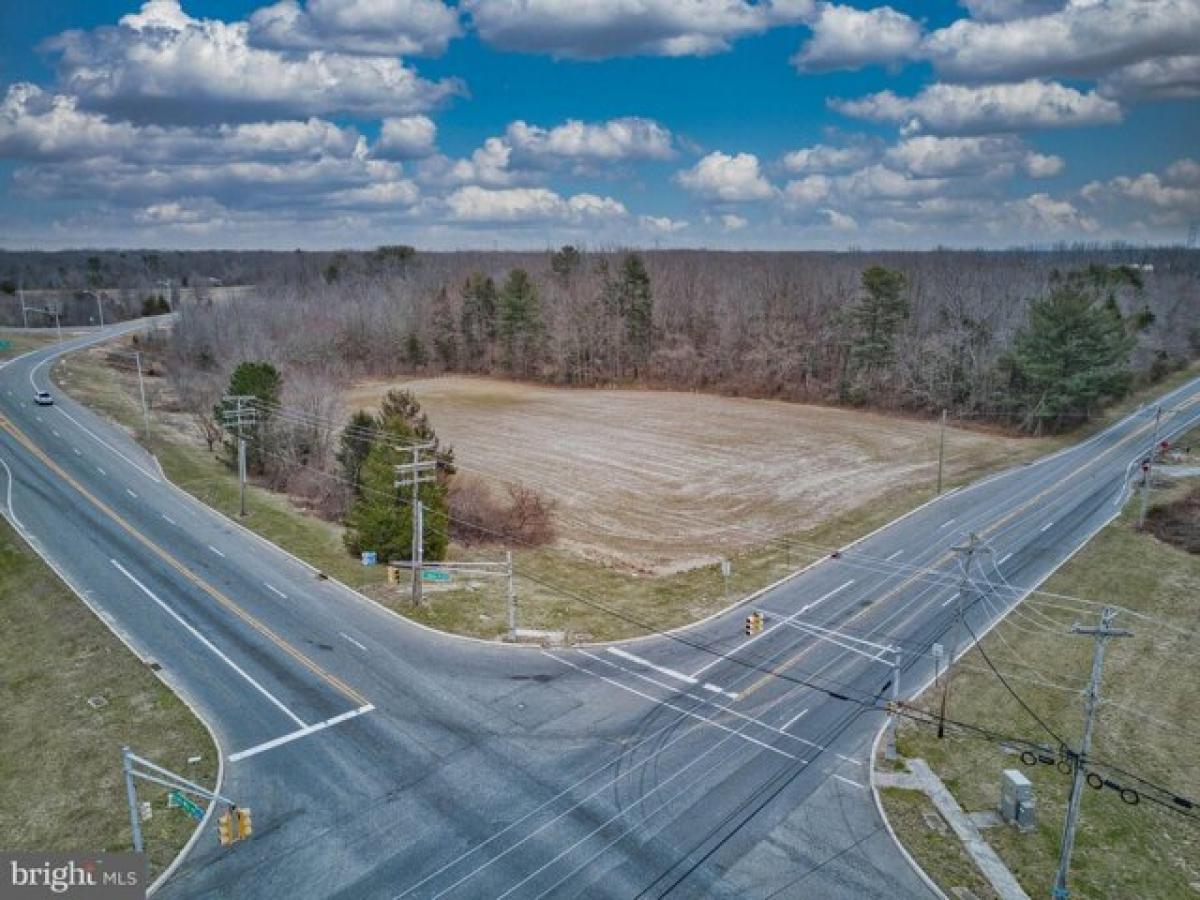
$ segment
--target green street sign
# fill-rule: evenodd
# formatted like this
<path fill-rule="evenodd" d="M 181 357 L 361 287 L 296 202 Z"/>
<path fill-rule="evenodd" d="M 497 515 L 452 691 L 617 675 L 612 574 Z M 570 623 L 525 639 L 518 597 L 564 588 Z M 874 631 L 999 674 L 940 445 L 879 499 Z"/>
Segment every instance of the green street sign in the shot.
<path fill-rule="evenodd" d="M 179 808 L 183 810 L 195 820 L 199 821 L 203 818 L 204 810 L 181 792 L 177 790 L 174 790 L 169 793 L 168 802 L 169 807 Z"/>
<path fill-rule="evenodd" d="M 0 340 L 0 350 L 6 350 L 11 349 L 11 342 L 7 340 Z"/>
<path fill-rule="evenodd" d="M 422 581 L 435 582 L 450 582 L 452 579 L 451 573 L 446 571 L 422 569 L 421 577 Z"/>

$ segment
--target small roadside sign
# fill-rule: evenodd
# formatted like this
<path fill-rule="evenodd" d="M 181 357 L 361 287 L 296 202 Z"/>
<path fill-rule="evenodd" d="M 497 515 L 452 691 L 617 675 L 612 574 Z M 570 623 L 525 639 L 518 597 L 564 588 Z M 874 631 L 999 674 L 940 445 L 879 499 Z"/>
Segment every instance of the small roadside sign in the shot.
<path fill-rule="evenodd" d="M 377 552 L 372 550 L 370 551 L 362 551 L 361 556 L 362 566 L 373 566 L 377 564 Z"/>
<path fill-rule="evenodd" d="M 203 809 L 180 791 L 176 790 L 170 792 L 168 799 L 168 807 L 178 808 L 183 810 L 196 821 L 200 821 L 203 817 L 204 813 Z"/>
<path fill-rule="evenodd" d="M 422 581 L 446 583 L 452 581 L 452 576 L 450 572 L 437 570 L 422 569 L 421 576 Z"/>
<path fill-rule="evenodd" d="M 731 574 L 731 562 L 727 559 L 722 559 L 720 564 L 722 576 L 728 578 Z"/>
<path fill-rule="evenodd" d="M 7 340 L 0 340 L 0 350 L 7 350 L 11 349 L 11 342 Z"/>

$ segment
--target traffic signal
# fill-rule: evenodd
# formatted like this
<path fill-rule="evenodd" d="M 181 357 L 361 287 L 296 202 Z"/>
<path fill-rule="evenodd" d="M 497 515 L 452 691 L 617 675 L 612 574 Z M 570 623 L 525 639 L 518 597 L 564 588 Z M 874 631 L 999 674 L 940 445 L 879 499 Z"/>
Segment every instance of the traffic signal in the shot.
<path fill-rule="evenodd" d="M 251 809 L 243 807 L 237 809 L 237 840 L 243 840 L 249 838 L 252 833 Z"/>
<path fill-rule="evenodd" d="M 764 619 L 761 612 L 756 611 L 746 616 L 744 630 L 746 635 L 749 636 L 761 632 L 763 628 Z"/>
<path fill-rule="evenodd" d="M 232 817 L 230 812 L 225 812 L 218 817 L 218 833 L 219 841 L 222 846 L 228 846 L 232 844 L 234 840 L 232 825 Z"/>
<path fill-rule="evenodd" d="M 755 616 L 752 614 L 745 617 L 744 633 L 748 636 L 752 635 L 754 633 L 755 625 Z"/>

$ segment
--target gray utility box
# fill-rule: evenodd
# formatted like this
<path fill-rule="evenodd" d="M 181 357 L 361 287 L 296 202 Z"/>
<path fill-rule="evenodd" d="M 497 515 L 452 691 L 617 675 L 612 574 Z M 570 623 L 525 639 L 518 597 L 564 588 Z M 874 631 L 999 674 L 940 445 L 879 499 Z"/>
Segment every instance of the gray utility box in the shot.
<path fill-rule="evenodd" d="M 1032 783 L 1020 770 L 1008 769 L 1002 772 L 999 811 L 1001 817 L 1005 822 L 1017 825 L 1018 829 L 1024 832 L 1031 831 L 1036 827 L 1036 802 L 1033 795 Z"/>

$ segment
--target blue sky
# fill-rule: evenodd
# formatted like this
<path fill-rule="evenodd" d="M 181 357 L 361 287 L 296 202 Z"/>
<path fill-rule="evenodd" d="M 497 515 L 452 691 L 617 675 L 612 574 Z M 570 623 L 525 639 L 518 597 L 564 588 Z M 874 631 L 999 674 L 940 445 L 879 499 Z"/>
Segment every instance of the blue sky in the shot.
<path fill-rule="evenodd" d="M 287 0 L 273 3 L 93 0 L 4 6 L 0 13 L 0 195 L 8 214 L 0 225 L 2 246 L 355 247 L 407 241 L 420 247 L 677 246 L 788 248 L 1003 246 L 1071 241 L 1180 242 L 1200 212 L 1200 0 L 971 0 L 884 5 L 800 0 L 463 0 Z"/>

